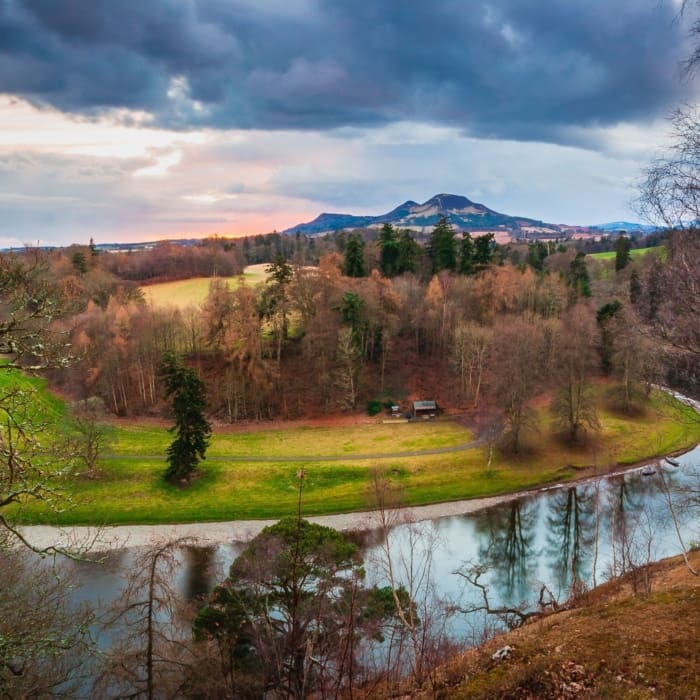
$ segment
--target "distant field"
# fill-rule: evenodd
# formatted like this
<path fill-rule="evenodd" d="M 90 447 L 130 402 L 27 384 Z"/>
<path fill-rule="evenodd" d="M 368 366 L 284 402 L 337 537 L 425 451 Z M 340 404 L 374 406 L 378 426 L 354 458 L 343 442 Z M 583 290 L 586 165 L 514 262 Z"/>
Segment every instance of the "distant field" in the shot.
<path fill-rule="evenodd" d="M 148 303 L 156 308 L 171 307 L 184 308 L 201 304 L 206 298 L 212 278 L 199 277 L 185 280 L 142 286 L 142 290 Z M 246 267 L 243 276 L 248 284 L 254 285 L 266 278 L 265 270 L 266 264 L 260 264 Z M 220 278 L 228 282 L 232 289 L 238 285 L 240 277 Z"/>
<path fill-rule="evenodd" d="M 634 259 L 652 253 L 658 255 L 665 260 L 666 250 L 664 246 L 654 246 L 645 248 L 633 249 L 630 251 L 631 257 Z M 615 251 L 608 251 L 610 252 L 605 252 L 589 254 L 588 257 L 599 260 L 613 260 L 616 256 Z"/>

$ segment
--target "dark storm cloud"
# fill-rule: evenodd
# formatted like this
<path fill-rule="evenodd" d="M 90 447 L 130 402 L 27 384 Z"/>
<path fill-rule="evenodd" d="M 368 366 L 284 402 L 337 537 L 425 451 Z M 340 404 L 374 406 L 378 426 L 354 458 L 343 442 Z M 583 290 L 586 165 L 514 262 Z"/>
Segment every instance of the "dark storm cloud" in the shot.
<path fill-rule="evenodd" d="M 349 125 L 381 124 L 399 120 L 422 120 L 458 126 L 477 136 L 561 142 L 575 139 L 569 127 L 612 124 L 663 115 L 689 86 L 678 80 L 678 62 L 687 54 L 686 31 L 671 0 L 434 0 L 430 2 L 360 2 L 353 0 L 155 0 L 124 2 L 103 0 L 0 0 L 0 91 L 20 95 L 67 111 L 91 114 L 106 108 L 142 109 L 153 113 L 159 124 L 183 128 L 194 126 L 321 129 Z"/>

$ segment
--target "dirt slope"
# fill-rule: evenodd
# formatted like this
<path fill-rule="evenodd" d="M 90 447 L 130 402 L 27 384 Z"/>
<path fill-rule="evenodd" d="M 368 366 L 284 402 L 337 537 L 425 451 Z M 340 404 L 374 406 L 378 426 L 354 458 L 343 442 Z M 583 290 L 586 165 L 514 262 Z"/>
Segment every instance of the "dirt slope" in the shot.
<path fill-rule="evenodd" d="M 615 698 L 666 698 L 675 700 L 700 697 L 700 579 L 690 574 L 680 557 L 652 565 L 649 570 L 600 587 L 578 600 L 575 608 L 550 615 L 513 632 L 494 639 L 482 647 L 468 651 L 440 670 L 438 698 Z M 508 644 L 513 648 L 505 660 L 493 661 L 492 654 Z M 700 565 L 700 553 L 694 552 L 689 560 L 696 570 Z M 436 697 L 432 693 L 419 693 L 413 697 Z M 644 593 L 648 583 L 652 591 Z"/>

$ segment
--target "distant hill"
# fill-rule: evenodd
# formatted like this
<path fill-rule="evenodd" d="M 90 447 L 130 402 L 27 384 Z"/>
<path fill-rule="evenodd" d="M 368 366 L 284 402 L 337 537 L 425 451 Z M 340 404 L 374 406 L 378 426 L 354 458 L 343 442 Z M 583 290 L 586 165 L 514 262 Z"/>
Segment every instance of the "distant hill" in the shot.
<path fill-rule="evenodd" d="M 298 224 L 282 232 L 289 235 L 298 231 L 309 236 L 345 229 L 376 227 L 388 222 L 399 228 L 430 229 L 436 225 L 440 216 L 445 216 L 456 229 L 463 230 L 482 230 L 501 229 L 515 231 L 532 228 L 553 233 L 559 231 L 559 226 L 545 223 L 539 220 L 499 213 L 482 204 L 474 202 L 463 196 L 442 193 L 434 196 L 422 204 L 409 200 L 387 213 L 377 216 L 358 216 L 336 213 L 323 213 L 312 221 Z"/>
<path fill-rule="evenodd" d="M 590 229 L 607 233 L 616 233 L 623 231 L 626 233 L 639 232 L 646 234 L 652 233 L 658 230 L 658 226 L 656 226 L 624 221 L 617 221 L 589 226 Z"/>

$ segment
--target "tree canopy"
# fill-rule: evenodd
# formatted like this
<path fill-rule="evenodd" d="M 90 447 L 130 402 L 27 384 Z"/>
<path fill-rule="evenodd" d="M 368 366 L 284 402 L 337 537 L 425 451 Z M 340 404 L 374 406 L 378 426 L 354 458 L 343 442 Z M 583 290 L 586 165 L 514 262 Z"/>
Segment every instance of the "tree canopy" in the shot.
<path fill-rule="evenodd" d="M 363 636 L 377 634 L 376 623 L 393 613 L 393 602 L 383 589 L 365 588 L 360 584 L 364 575 L 357 547 L 336 530 L 296 517 L 289 517 L 267 527 L 253 539 L 231 566 L 227 580 L 215 589 L 206 605 L 200 610 L 193 626 L 198 639 L 215 639 L 236 697 L 259 697 L 264 690 L 281 692 L 284 697 L 304 698 L 320 691 L 322 697 L 333 697 L 351 671 L 356 642 Z"/>

